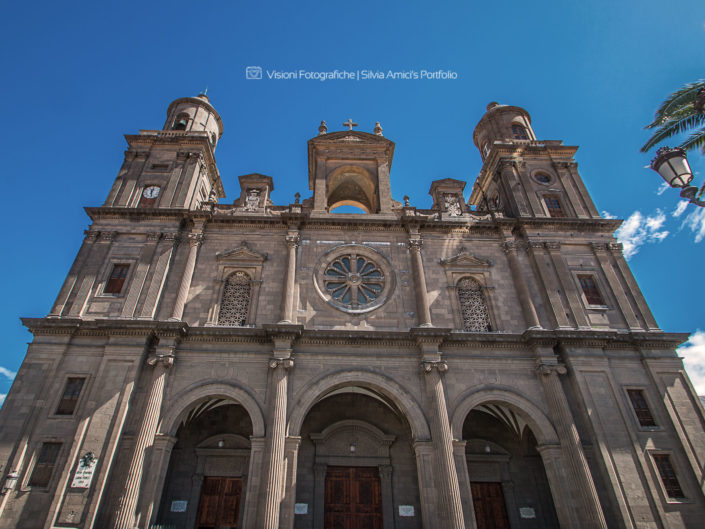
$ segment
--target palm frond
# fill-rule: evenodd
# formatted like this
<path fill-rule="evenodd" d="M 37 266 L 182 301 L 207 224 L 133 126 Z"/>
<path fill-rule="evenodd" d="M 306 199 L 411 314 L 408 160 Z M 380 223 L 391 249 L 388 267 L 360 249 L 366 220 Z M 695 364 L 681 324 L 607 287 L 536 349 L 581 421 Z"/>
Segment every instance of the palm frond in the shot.
<path fill-rule="evenodd" d="M 657 130 L 647 142 L 641 147 L 641 152 L 646 152 L 659 142 L 669 137 L 682 133 L 699 126 L 705 124 L 705 115 L 692 113 L 683 118 L 666 122 L 661 128 Z"/>
<path fill-rule="evenodd" d="M 686 151 L 701 148 L 701 152 L 705 153 L 705 127 L 704 127 L 689 136 L 684 142 L 678 146 Z"/>
<path fill-rule="evenodd" d="M 685 85 L 678 90 L 669 95 L 662 103 L 656 111 L 654 119 L 651 124 L 647 125 L 646 128 L 653 128 L 661 125 L 671 117 L 680 107 L 693 104 L 698 90 L 705 87 L 705 80 L 700 80 L 693 83 L 689 83 Z"/>

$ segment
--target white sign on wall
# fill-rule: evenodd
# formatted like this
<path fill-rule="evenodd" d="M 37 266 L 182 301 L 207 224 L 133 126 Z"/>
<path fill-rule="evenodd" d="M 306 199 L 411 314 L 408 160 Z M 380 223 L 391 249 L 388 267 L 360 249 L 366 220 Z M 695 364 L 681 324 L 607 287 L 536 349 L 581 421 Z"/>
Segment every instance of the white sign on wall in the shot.
<path fill-rule="evenodd" d="M 188 502 L 184 500 L 174 500 L 173 502 L 172 500 L 170 511 L 173 512 L 177 513 L 186 512 L 187 508 Z"/>
<path fill-rule="evenodd" d="M 89 453 L 80 458 L 71 485 L 72 488 L 82 488 L 86 489 L 89 488 L 91 483 L 94 472 L 97 466 L 98 459 L 94 457 L 92 453 Z"/>
<path fill-rule="evenodd" d="M 413 505 L 399 505 L 399 516 L 402 517 L 414 517 L 415 515 L 415 510 Z"/>
<path fill-rule="evenodd" d="M 294 509 L 294 513 L 297 515 L 301 515 L 308 514 L 308 504 L 306 503 L 295 503 Z"/>
<path fill-rule="evenodd" d="M 532 519 L 536 518 L 535 510 L 533 508 L 529 507 L 521 507 L 519 510 L 521 518 L 528 519 Z"/>

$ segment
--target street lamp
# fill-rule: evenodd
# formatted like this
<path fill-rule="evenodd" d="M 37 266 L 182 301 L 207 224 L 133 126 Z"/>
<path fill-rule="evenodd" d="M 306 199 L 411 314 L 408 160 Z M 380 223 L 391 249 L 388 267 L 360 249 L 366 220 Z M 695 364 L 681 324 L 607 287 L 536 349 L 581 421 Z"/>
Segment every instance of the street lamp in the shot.
<path fill-rule="evenodd" d="M 651 168 L 658 173 L 666 182 L 670 186 L 674 188 L 681 188 L 680 196 L 688 200 L 689 202 L 701 207 L 705 207 L 705 202 L 699 199 L 705 189 L 705 184 L 698 193 L 698 187 L 689 185 L 693 178 L 693 174 L 688 162 L 685 151 L 679 148 L 662 147 L 656 151 L 656 156 L 651 163 Z"/>

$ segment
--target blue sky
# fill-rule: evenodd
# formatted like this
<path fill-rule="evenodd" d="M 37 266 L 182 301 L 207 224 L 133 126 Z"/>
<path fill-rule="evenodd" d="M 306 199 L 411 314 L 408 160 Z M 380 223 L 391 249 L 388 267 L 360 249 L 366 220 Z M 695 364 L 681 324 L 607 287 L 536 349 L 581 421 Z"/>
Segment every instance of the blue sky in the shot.
<path fill-rule="evenodd" d="M 0 356 L 0 395 L 7 393 L 31 337 L 17 320 L 21 316 L 44 316 L 49 310 L 81 242 L 88 220 L 82 208 L 102 204 L 121 163 L 126 145 L 122 134 L 161 128 L 169 101 L 205 90 L 223 118 L 225 133 L 215 153 L 230 203 L 236 197 L 238 175 L 259 171 L 275 179 L 274 202 L 289 203 L 296 191 L 307 197 L 306 143 L 324 118 L 332 130 L 341 130 L 341 123 L 351 117 L 367 132 L 380 120 L 386 137 L 397 143 L 391 177 L 394 198 L 409 194 L 413 206 L 430 207 L 428 189 L 433 179 L 452 177 L 473 183 L 482 163 L 472 143 L 472 131 L 490 101 L 522 106 L 530 112 L 537 137 L 581 146 L 576 156 L 580 171 L 599 209 L 627 221 L 621 235 L 630 253 L 630 264 L 662 329 L 669 331 L 705 331 L 698 289 L 705 248 L 705 215 L 691 206 L 680 212 L 678 192 L 667 190 L 659 196 L 660 178 L 646 167 L 651 157 L 638 152 L 649 134 L 643 130 L 662 98 L 683 84 L 705 77 L 705 4 L 700 0 L 665 3 L 648 0 L 615 2 L 398 2 L 231 2 L 208 0 L 200 2 L 41 2 L 5 3 L 0 26 L 3 113 L 2 144 L 6 257 L 1 263 L 4 298 L 0 320 L 4 340 Z M 255 64 L 266 70 L 448 70 L 458 73 L 454 80 L 371 80 L 365 81 L 245 80 L 245 67 Z M 705 345 L 705 333 L 698 333 L 683 352 L 701 394 L 705 393 Z M 705 156 L 689 155 L 698 184 L 705 178 Z"/>

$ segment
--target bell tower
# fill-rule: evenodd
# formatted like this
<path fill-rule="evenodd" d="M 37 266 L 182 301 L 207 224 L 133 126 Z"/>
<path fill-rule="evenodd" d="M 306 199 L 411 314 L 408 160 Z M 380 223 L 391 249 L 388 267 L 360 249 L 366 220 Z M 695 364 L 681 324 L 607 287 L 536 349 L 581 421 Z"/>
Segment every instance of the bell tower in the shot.
<path fill-rule="evenodd" d="M 527 111 L 520 107 L 504 105 L 493 102 L 487 106 L 487 111 L 475 128 L 473 139 L 476 146 L 480 151 L 484 164 L 473 189 L 469 203 L 481 209 L 492 209 L 510 217 L 555 218 L 599 218 L 599 214 L 577 170 L 577 165 L 573 157 L 578 147 L 564 146 L 560 140 L 538 140 L 532 127 L 531 119 Z"/>
<path fill-rule="evenodd" d="M 187 209 L 191 210 L 198 209 L 203 202 L 225 196 L 214 155 L 214 151 L 223 132 L 222 120 L 204 93 L 194 97 L 186 97 L 175 100 L 168 106 L 166 122 L 161 130 L 140 130 L 138 134 L 125 136 L 129 146 L 122 166 L 104 205 L 108 207 L 157 209 L 166 208 Z"/>

